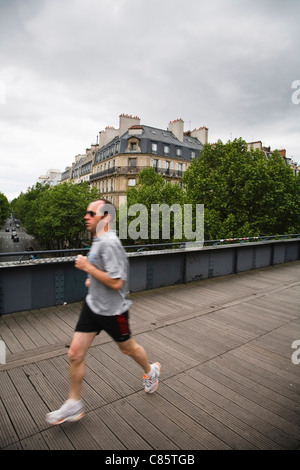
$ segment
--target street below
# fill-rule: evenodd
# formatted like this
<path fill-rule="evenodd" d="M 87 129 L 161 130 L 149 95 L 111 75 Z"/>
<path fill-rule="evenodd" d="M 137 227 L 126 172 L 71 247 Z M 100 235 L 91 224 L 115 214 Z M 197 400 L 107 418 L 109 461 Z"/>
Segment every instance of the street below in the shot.
<path fill-rule="evenodd" d="M 20 222 L 11 217 L 5 221 L 0 230 L 0 253 L 20 253 L 31 249 L 35 250 L 39 249 L 37 241 L 35 240 L 33 236 L 27 234 L 24 227 L 21 226 Z M 17 255 L 5 256 L 0 256 L 0 262 L 14 261 L 18 261 L 21 255 Z M 13 237 L 13 230 L 15 230 L 18 241 L 14 241 Z M 29 254 L 30 257 L 30 251 Z"/>

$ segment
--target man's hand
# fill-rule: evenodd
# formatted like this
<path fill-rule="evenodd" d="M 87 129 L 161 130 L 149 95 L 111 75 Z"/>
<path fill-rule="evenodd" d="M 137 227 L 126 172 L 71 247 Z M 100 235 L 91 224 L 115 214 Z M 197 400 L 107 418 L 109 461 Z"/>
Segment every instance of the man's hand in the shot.
<path fill-rule="evenodd" d="M 75 267 L 78 269 L 82 270 L 86 272 L 88 272 L 91 265 L 87 257 L 80 255 L 78 255 L 75 261 Z"/>
<path fill-rule="evenodd" d="M 121 278 L 114 279 L 109 277 L 106 272 L 102 271 L 89 262 L 88 258 L 82 255 L 78 255 L 75 261 L 75 267 L 86 272 L 105 285 L 115 290 L 119 290 L 122 288 L 123 282 Z"/>

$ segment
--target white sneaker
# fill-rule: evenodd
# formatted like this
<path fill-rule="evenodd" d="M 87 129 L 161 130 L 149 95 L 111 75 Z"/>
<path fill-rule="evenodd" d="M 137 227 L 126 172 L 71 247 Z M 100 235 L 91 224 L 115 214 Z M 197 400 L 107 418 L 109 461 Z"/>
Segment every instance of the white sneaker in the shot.
<path fill-rule="evenodd" d="M 56 425 L 61 424 L 66 421 L 74 421 L 78 420 L 82 418 L 84 414 L 82 402 L 69 399 L 65 402 L 58 410 L 51 412 L 46 415 L 46 420 L 49 424 Z"/>
<path fill-rule="evenodd" d="M 157 362 L 153 364 L 151 364 L 151 373 L 148 375 L 143 375 L 144 390 L 148 393 L 154 393 L 158 386 L 158 378 L 160 375 L 161 369 L 161 365 Z"/>

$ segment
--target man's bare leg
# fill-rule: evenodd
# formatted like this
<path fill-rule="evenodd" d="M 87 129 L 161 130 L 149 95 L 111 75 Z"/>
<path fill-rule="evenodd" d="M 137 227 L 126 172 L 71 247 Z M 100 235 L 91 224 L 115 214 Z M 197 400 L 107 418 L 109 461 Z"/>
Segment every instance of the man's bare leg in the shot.
<path fill-rule="evenodd" d="M 69 376 L 70 380 L 69 389 L 69 399 L 80 400 L 81 396 L 81 392 L 82 384 L 85 373 L 85 356 L 88 350 L 96 335 L 94 332 L 90 333 L 79 332 L 75 332 L 68 352 L 69 362 Z"/>
<path fill-rule="evenodd" d="M 132 337 L 130 339 L 122 343 L 117 343 L 121 351 L 125 354 L 129 356 L 137 362 L 143 369 L 145 373 L 143 377 L 145 389 L 145 391 L 149 393 L 153 393 L 157 389 L 158 385 L 158 378 L 161 371 L 161 367 L 159 363 L 150 364 L 147 354 L 142 346 L 137 343 Z"/>
<path fill-rule="evenodd" d="M 143 369 L 145 373 L 145 374 L 149 374 L 151 369 L 150 362 L 149 362 L 147 354 L 143 347 L 136 342 L 133 338 L 131 338 L 126 341 L 122 343 L 117 343 L 120 349 L 124 354 L 128 355 L 138 363 Z"/>

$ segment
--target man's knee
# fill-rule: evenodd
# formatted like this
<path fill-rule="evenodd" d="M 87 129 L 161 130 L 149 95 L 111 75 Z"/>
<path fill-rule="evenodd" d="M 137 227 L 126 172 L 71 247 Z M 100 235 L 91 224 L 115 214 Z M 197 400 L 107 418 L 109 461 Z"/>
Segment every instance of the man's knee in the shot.
<path fill-rule="evenodd" d="M 131 356 L 134 355 L 136 350 L 137 344 L 132 338 L 131 338 L 126 341 L 122 342 L 119 342 L 118 345 L 120 349 L 123 354 Z"/>
<path fill-rule="evenodd" d="M 75 363 L 75 362 L 79 363 L 83 360 L 84 356 L 82 352 L 79 347 L 75 345 L 71 345 L 68 351 L 68 357 L 71 362 Z"/>
<path fill-rule="evenodd" d="M 86 352 L 91 344 L 96 334 L 97 333 L 85 333 L 75 332 L 70 347 L 68 351 L 68 356 L 70 361 L 79 363 L 83 361 L 85 356 Z"/>

